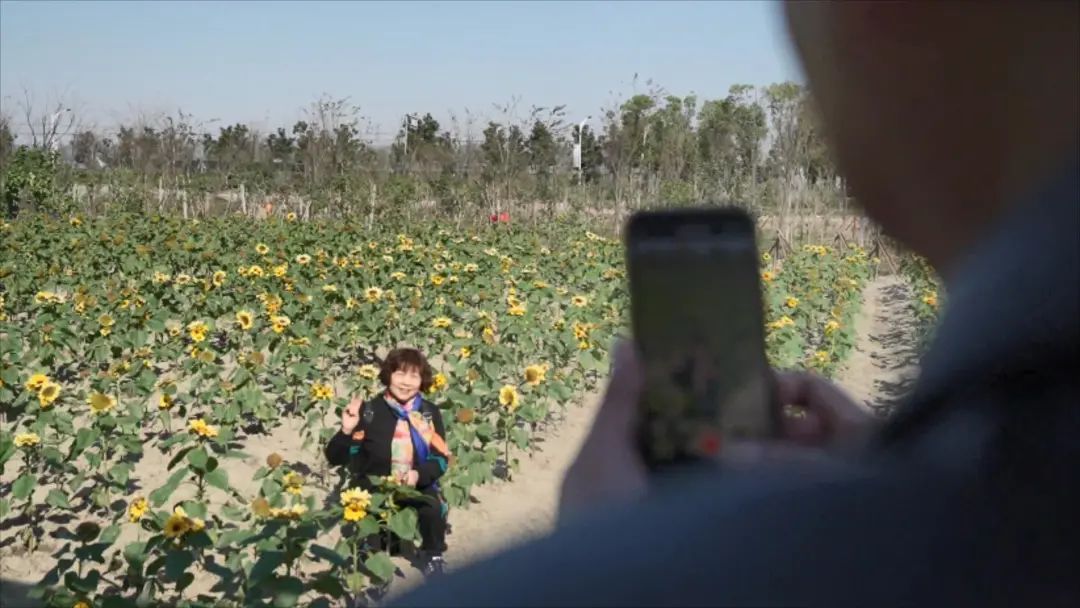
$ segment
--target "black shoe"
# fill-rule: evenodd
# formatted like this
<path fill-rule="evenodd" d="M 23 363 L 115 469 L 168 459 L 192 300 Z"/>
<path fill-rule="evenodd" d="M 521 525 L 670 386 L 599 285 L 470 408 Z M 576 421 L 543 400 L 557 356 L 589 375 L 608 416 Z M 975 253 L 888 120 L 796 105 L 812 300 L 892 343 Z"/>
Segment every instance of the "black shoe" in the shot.
<path fill-rule="evenodd" d="M 435 577 L 443 575 L 445 572 L 445 561 L 442 555 L 434 555 L 427 558 L 422 568 L 422 572 L 425 577 Z"/>

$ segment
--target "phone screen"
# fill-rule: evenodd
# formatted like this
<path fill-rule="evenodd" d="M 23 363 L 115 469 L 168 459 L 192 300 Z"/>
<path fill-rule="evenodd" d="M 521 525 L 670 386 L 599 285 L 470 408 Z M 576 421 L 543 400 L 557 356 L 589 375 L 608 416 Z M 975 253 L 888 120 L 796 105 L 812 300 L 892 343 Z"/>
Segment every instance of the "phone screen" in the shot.
<path fill-rule="evenodd" d="M 633 328 L 646 373 L 639 440 L 645 459 L 651 466 L 718 455 L 725 440 L 768 436 L 775 430 L 775 409 L 771 407 L 772 383 L 764 350 L 763 313 L 753 221 L 740 211 L 717 210 L 713 211 L 638 214 L 631 222 L 627 250 L 632 302 Z"/>

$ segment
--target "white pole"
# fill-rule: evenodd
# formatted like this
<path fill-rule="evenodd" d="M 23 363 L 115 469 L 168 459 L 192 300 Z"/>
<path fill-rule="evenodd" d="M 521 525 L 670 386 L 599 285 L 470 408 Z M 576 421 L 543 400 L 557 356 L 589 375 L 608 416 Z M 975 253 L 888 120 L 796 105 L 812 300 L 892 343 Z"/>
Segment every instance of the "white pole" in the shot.
<path fill-rule="evenodd" d="M 579 186 L 583 184 L 583 129 L 592 116 L 588 116 L 579 123 L 578 128 L 577 140 L 578 158 L 577 160 L 579 177 Z"/>

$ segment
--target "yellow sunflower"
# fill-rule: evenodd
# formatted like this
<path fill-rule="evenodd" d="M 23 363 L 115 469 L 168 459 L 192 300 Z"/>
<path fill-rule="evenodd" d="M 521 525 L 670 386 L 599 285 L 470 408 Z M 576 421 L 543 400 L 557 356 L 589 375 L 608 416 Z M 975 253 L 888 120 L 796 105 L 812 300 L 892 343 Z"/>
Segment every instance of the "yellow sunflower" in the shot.
<path fill-rule="evenodd" d="M 191 524 L 188 518 L 184 515 L 182 510 L 178 507 L 179 514 L 175 512 L 168 519 L 163 529 L 164 537 L 172 539 L 178 539 L 191 530 Z"/>
<path fill-rule="evenodd" d="M 86 400 L 91 409 L 91 413 L 95 415 L 100 415 L 105 413 L 112 409 L 116 406 L 116 401 L 115 397 L 94 391 Z"/>
<path fill-rule="evenodd" d="M 205 341 L 209 328 L 203 321 L 193 321 L 187 325 L 189 336 L 193 342 L 200 343 Z"/>
<path fill-rule="evenodd" d="M 362 520 L 367 514 L 365 509 L 353 503 L 346 505 L 343 512 L 343 519 L 346 521 L 354 522 Z"/>
<path fill-rule="evenodd" d="M 286 316 L 283 315 L 271 316 L 271 325 L 274 332 L 278 334 L 285 332 L 291 323 L 290 319 Z"/>
<path fill-rule="evenodd" d="M 583 307 L 588 304 L 588 300 L 585 296 L 579 295 L 575 295 L 571 300 L 571 304 L 576 307 Z"/>
<path fill-rule="evenodd" d="M 14 445 L 17 447 L 33 447 L 39 444 L 41 440 L 39 435 L 36 433 L 31 432 L 27 433 L 19 433 L 14 438 Z"/>
<path fill-rule="evenodd" d="M 25 386 L 28 390 L 37 391 L 43 386 L 52 380 L 45 374 L 35 372 L 25 384 Z"/>
<path fill-rule="evenodd" d="M 513 411 L 519 406 L 520 397 L 516 387 L 512 385 L 504 385 L 499 392 L 499 403 L 511 411 Z"/>
<path fill-rule="evenodd" d="M 286 492 L 295 495 L 301 495 L 304 481 L 303 476 L 293 471 L 289 471 L 283 478 L 282 483 Z"/>
<path fill-rule="evenodd" d="M 442 373 L 438 373 L 434 375 L 431 386 L 430 385 L 428 393 L 434 393 L 443 389 L 448 385 L 448 380 L 446 376 Z"/>
<path fill-rule="evenodd" d="M 145 515 L 149 509 L 149 505 L 147 499 L 138 495 L 129 503 L 128 512 L 129 520 L 131 523 L 135 523 Z"/>
<path fill-rule="evenodd" d="M 43 408 L 47 408 L 51 406 L 59 396 L 61 389 L 60 385 L 51 381 L 43 383 L 38 392 L 39 405 Z"/>
<path fill-rule="evenodd" d="M 329 400 L 334 398 L 334 389 L 330 384 L 320 383 L 314 383 L 311 388 L 310 392 L 313 399 L 318 400 Z"/>
<path fill-rule="evenodd" d="M 351 503 L 356 504 L 365 509 L 370 506 L 371 496 L 368 491 L 357 488 L 351 488 L 341 492 L 339 496 L 340 501 L 343 506 Z"/>
<path fill-rule="evenodd" d="M 525 381 L 532 386 L 537 386 L 545 380 L 547 369 L 545 365 L 530 365 L 525 368 L 524 373 Z"/>
<path fill-rule="evenodd" d="M 208 438 L 215 438 L 218 434 L 218 430 L 216 427 L 209 425 L 201 418 L 195 418 L 189 421 L 188 428 L 189 431 L 201 437 Z"/>
<path fill-rule="evenodd" d="M 250 330 L 253 325 L 253 313 L 247 310 L 241 310 L 235 313 L 235 317 L 238 325 L 244 330 Z"/>
<path fill-rule="evenodd" d="M 266 244 L 262 243 L 257 243 L 255 246 L 255 250 L 257 254 L 261 255 L 265 255 L 269 252 L 269 248 Z"/>

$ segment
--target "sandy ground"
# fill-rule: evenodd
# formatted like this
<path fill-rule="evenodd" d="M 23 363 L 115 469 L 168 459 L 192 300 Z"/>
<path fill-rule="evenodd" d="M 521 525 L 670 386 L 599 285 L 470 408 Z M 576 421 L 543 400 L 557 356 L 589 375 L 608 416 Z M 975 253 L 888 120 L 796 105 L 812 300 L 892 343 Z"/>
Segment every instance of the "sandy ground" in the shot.
<path fill-rule="evenodd" d="M 570 405 L 561 418 L 545 431 L 538 450 L 530 456 L 519 455 L 522 464 L 510 482 L 499 482 L 474 489 L 475 502 L 467 509 L 453 509 L 450 514 L 452 532 L 448 539 L 447 561 L 450 569 L 464 566 L 508 547 L 548 533 L 554 525 L 562 476 L 576 455 L 596 413 L 599 397 L 593 394 L 581 405 Z M 884 276 L 871 281 L 864 294 L 864 306 L 856 320 L 857 345 L 838 381 L 861 402 L 880 414 L 887 414 L 908 389 L 917 372 L 914 327 L 907 303 L 910 296 L 906 284 L 898 277 Z M 230 464 L 230 480 L 243 494 L 254 495 L 258 488 L 249 478 L 273 451 L 281 453 L 287 461 L 308 463 L 313 467 L 322 467 L 319 446 L 304 448 L 297 421 L 277 428 L 272 436 L 243 446 L 249 458 Z M 59 542 L 44 538 L 42 548 L 30 555 L 13 553 L 10 546 L 0 549 L 0 575 L 4 580 L 1 602 L 5 608 L 28 604 L 15 600 L 23 589 L 16 584 L 36 582 L 53 561 L 49 553 L 59 548 Z M 146 493 L 158 485 L 168 457 L 149 449 L 132 477 L 147 480 Z M 404 558 L 396 558 L 398 574 L 390 593 L 391 598 L 423 582 L 421 575 Z M 126 526 L 119 545 L 134 537 L 134 526 Z M 4 470 L 3 480 L 10 483 L 14 460 Z M 11 528 L 0 532 L 5 540 L 15 532 Z"/>
<path fill-rule="evenodd" d="M 887 416 L 908 393 L 918 373 L 918 351 L 915 320 L 909 306 L 911 295 L 908 284 L 896 275 L 875 277 L 865 288 L 863 305 L 855 320 L 856 344 L 845 368 L 836 379 L 858 401 L 880 416 Z"/>

